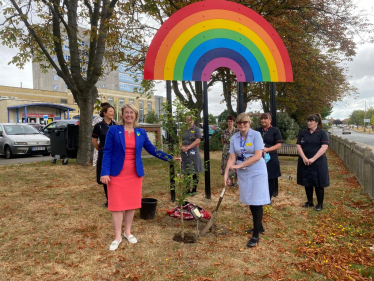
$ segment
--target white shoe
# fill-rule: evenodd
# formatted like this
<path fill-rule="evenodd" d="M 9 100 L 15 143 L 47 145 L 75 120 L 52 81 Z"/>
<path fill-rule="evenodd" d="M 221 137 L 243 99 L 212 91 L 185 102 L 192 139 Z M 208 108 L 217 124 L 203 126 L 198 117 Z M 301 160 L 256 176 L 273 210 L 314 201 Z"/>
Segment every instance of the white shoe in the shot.
<path fill-rule="evenodd" d="M 117 240 L 114 240 L 111 244 L 109 249 L 112 251 L 116 250 L 119 246 L 119 245 L 122 241 L 122 238 L 121 241 L 118 242 Z"/>
<path fill-rule="evenodd" d="M 133 244 L 137 243 L 137 240 L 131 233 L 128 238 L 125 233 L 124 231 L 124 238 L 126 238 L 129 242 Z"/>

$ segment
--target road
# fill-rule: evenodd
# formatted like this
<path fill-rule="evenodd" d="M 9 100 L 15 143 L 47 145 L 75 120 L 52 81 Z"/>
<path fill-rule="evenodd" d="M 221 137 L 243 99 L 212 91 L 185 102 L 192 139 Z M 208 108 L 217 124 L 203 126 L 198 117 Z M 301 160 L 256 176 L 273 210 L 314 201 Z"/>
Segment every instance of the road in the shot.
<path fill-rule="evenodd" d="M 0 166 L 6 165 L 17 164 L 31 163 L 45 161 L 51 161 L 53 157 L 49 156 L 33 155 L 15 156 L 14 158 L 10 159 L 5 159 L 4 155 L 0 156 Z"/>
<path fill-rule="evenodd" d="M 342 134 L 342 129 L 338 128 L 333 128 L 331 133 L 340 137 L 348 139 L 348 140 L 363 144 L 369 146 L 371 146 L 372 149 L 374 149 L 374 134 L 366 134 L 353 131 L 351 131 L 351 134 Z"/>

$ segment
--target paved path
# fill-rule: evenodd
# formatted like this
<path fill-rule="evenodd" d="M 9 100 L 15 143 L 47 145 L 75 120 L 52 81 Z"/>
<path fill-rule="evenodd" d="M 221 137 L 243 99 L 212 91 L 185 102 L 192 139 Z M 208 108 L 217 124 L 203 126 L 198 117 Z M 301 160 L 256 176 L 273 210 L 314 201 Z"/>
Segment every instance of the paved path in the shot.
<path fill-rule="evenodd" d="M 45 161 L 51 161 L 52 157 L 51 156 L 31 155 L 25 155 L 23 156 L 15 156 L 14 158 L 10 159 L 5 159 L 5 157 L 4 156 L 0 156 L 0 166 L 6 165 L 17 164 L 31 163 Z"/>

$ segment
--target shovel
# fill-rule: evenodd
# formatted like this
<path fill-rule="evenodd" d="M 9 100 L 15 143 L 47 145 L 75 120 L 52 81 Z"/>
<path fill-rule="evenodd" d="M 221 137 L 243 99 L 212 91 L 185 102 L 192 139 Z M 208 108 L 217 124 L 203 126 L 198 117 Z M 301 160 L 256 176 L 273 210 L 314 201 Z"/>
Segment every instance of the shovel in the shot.
<path fill-rule="evenodd" d="M 202 230 L 200 233 L 200 235 L 201 237 L 205 235 L 208 230 L 212 227 L 216 220 L 217 212 L 220 205 L 222 201 L 225 191 L 225 187 L 224 187 L 221 193 L 219 200 L 215 209 L 212 214 L 212 216 L 211 218 L 206 225 Z"/>

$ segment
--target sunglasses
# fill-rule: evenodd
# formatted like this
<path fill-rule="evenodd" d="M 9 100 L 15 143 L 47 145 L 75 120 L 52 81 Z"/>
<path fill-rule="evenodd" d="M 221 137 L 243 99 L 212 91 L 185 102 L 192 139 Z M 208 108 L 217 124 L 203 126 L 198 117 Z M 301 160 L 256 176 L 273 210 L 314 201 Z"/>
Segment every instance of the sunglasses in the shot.
<path fill-rule="evenodd" d="M 236 122 L 238 126 L 239 125 L 245 125 L 249 123 L 249 121 L 243 121 L 241 122 Z"/>

